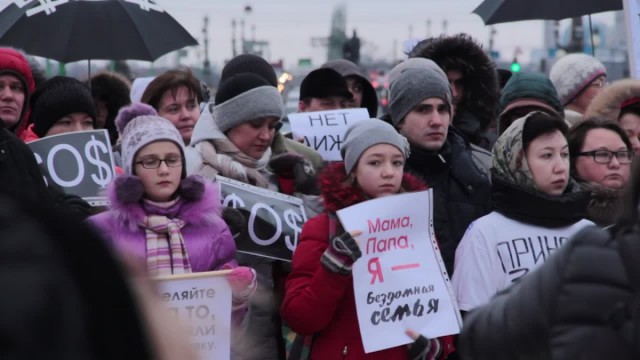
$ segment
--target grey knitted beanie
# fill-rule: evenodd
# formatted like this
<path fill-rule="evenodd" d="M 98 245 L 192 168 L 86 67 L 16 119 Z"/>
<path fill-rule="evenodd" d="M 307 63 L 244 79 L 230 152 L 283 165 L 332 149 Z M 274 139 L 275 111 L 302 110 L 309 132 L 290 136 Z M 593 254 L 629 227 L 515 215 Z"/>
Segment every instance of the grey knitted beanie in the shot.
<path fill-rule="evenodd" d="M 378 119 L 372 118 L 372 119 L 361 121 L 354 124 L 347 129 L 341 148 L 341 154 L 344 161 L 346 174 L 349 174 L 353 170 L 362 154 L 369 148 L 375 145 L 382 144 L 389 144 L 398 148 L 402 153 L 406 159 L 409 155 L 409 144 L 406 138 L 399 134 L 390 124 Z"/>
<path fill-rule="evenodd" d="M 389 106 L 393 125 L 397 126 L 414 107 L 425 99 L 432 98 L 440 98 L 452 108 L 452 97 L 448 79 L 442 70 L 436 64 L 436 67 L 412 68 L 408 68 L 399 74 L 390 85 L 390 99 Z"/>

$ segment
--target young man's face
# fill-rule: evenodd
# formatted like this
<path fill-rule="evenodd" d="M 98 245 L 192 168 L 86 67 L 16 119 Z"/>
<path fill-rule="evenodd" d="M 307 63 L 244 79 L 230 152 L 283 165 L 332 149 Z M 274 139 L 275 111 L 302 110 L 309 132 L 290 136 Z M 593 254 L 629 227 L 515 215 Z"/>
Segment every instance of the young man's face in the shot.
<path fill-rule="evenodd" d="M 402 135 L 406 137 L 411 144 L 420 148 L 430 151 L 437 151 L 441 149 L 447 138 L 450 121 L 451 117 L 450 112 L 451 110 L 449 105 L 439 98 L 429 98 L 424 100 L 412 109 L 399 124 L 399 130 Z"/>
<path fill-rule="evenodd" d="M 343 109 L 349 107 L 349 102 L 350 102 L 347 98 L 339 96 L 330 96 L 332 97 L 318 98 L 312 97 L 306 101 L 302 100 L 299 103 L 299 112 L 312 112 L 317 111 L 336 110 Z"/>

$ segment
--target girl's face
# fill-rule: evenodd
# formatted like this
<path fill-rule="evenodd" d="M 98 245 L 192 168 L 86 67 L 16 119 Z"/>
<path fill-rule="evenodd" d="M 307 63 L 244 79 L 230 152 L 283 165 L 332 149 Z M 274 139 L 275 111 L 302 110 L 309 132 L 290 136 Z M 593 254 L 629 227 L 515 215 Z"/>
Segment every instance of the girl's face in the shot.
<path fill-rule="evenodd" d="M 263 117 L 243 123 L 229 130 L 227 136 L 232 143 L 242 152 L 246 155 L 254 159 L 259 160 L 271 146 L 275 136 L 275 132 L 281 120 L 276 117 Z"/>
<path fill-rule="evenodd" d="M 403 176 L 403 171 L 405 160 L 401 151 L 395 146 L 388 144 L 378 144 L 367 149 L 361 156 L 353 172 L 357 184 L 365 194 L 371 198 L 376 198 L 395 194 L 399 192 Z"/>
<path fill-rule="evenodd" d="M 531 142 L 526 150 L 526 156 L 536 189 L 548 195 L 561 195 L 564 191 L 568 183 L 569 177 L 569 153 L 567 141 L 561 132 L 557 130 L 551 133 L 540 135 Z"/>
<path fill-rule="evenodd" d="M 147 199 L 158 202 L 165 202 L 170 200 L 176 192 L 180 184 L 183 165 L 183 161 L 181 152 L 179 148 L 175 143 L 168 141 L 158 141 L 145 146 L 136 154 L 135 161 L 135 173 L 142 181 Z"/>

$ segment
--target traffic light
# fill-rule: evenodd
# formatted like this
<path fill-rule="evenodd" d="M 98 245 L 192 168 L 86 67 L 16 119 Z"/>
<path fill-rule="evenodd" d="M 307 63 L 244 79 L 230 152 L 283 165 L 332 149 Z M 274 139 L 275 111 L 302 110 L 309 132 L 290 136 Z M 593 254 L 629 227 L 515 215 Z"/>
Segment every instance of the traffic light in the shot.
<path fill-rule="evenodd" d="M 513 61 L 510 67 L 511 72 L 516 73 L 521 71 L 521 66 L 519 62 L 518 61 L 517 56 Z"/>

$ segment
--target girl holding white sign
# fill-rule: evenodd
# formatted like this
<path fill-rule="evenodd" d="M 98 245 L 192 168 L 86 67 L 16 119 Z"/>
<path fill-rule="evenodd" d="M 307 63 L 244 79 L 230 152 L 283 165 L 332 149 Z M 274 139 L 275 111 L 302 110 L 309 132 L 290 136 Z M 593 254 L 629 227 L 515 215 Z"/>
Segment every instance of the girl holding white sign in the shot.
<path fill-rule="evenodd" d="M 366 354 L 364 348 L 357 317 L 351 270 L 353 265 L 362 255 L 357 238 L 358 234 L 345 232 L 335 216 L 336 211 L 367 200 L 408 191 L 425 190 L 426 186 L 416 178 L 404 172 L 404 166 L 409 150 L 408 142 L 390 125 L 378 119 L 371 119 L 353 125 L 347 130 L 341 150 L 344 161 L 331 164 L 320 174 L 320 185 L 325 206 L 325 212 L 310 220 L 304 225 L 299 243 L 292 260 L 292 272 L 288 279 L 281 314 L 293 330 L 302 335 L 314 335 L 310 358 L 325 359 L 414 359 L 419 358 L 436 359 L 452 347 L 443 345 L 436 339 L 428 340 L 422 337 L 410 348 L 403 346 Z M 412 338 L 417 335 L 411 331 Z"/>
<path fill-rule="evenodd" d="M 234 309 L 244 309 L 247 300 L 255 288 L 256 280 L 254 271 L 246 267 L 238 267 L 235 260 L 236 248 L 230 232 L 220 215 L 221 207 L 217 185 L 198 176 L 187 177 L 184 165 L 184 144 L 180 134 L 170 121 L 159 116 L 153 108 L 144 104 L 134 104 L 121 110 L 116 120 L 116 124 L 121 135 L 123 164 L 126 174 L 116 178 L 109 189 L 110 211 L 91 217 L 90 221 L 100 229 L 118 250 L 129 254 L 146 263 L 147 272 L 151 276 L 159 276 L 225 269 L 233 269 L 228 278 L 232 288 Z"/>

